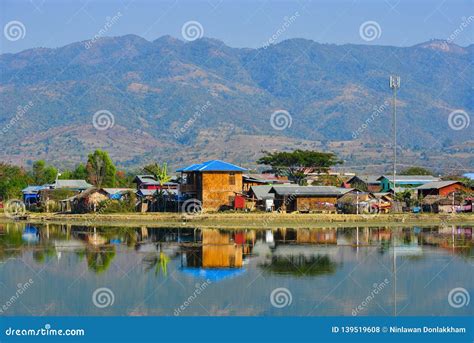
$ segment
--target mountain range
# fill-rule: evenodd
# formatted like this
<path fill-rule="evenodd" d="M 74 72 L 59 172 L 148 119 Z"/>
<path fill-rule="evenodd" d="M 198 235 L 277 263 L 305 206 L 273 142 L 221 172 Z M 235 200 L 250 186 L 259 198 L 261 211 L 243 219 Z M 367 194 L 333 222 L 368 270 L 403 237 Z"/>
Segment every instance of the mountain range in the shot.
<path fill-rule="evenodd" d="M 174 167 L 217 157 L 252 168 L 263 150 L 287 150 L 297 148 L 335 151 L 345 162 L 346 168 L 366 171 L 387 169 L 391 159 L 392 93 L 388 80 L 390 74 L 401 76 L 401 85 L 397 95 L 397 121 L 400 164 L 424 165 L 438 171 L 467 170 L 474 166 L 473 141 L 474 123 L 470 123 L 474 107 L 474 45 L 463 47 L 440 40 L 433 40 L 410 47 L 320 44 L 307 39 L 292 39 L 257 49 L 230 47 L 218 40 L 205 37 L 188 43 L 166 35 L 151 42 L 136 35 L 105 37 L 95 41 L 78 42 L 59 48 L 34 48 L 17 53 L 0 55 L 0 137 L 2 145 L 0 160 L 27 165 L 40 158 L 59 166 L 70 167 L 86 158 L 87 153 L 96 148 L 106 149 L 117 163 L 126 168 L 134 168 L 150 161 L 167 161 Z M 450 113 L 461 115 L 461 123 L 453 122 Z"/>

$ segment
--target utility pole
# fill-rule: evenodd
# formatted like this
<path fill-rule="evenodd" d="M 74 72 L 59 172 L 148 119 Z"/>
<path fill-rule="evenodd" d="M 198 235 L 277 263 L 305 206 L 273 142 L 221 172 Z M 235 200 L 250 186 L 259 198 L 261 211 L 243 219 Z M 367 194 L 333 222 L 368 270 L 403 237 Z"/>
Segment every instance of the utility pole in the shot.
<path fill-rule="evenodd" d="M 456 213 L 455 210 L 455 193 L 457 192 L 453 191 L 452 194 L 452 214 L 454 215 Z"/>
<path fill-rule="evenodd" d="M 390 87 L 393 91 L 393 183 L 394 199 L 396 192 L 396 172 L 397 152 L 397 122 L 396 103 L 397 91 L 400 87 L 400 77 L 395 75 L 390 75 Z"/>
<path fill-rule="evenodd" d="M 359 212 L 359 191 L 356 191 L 356 213 L 358 216 Z"/>

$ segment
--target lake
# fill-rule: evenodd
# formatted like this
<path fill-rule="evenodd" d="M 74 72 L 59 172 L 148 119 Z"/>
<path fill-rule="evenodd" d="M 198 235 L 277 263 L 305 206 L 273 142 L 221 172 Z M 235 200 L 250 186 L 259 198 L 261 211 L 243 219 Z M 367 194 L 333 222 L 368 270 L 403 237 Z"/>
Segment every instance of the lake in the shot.
<path fill-rule="evenodd" d="M 195 316 L 351 316 L 355 315 L 400 316 L 449 316 L 474 315 L 474 307 L 469 297 L 474 295 L 474 268 L 472 227 L 463 226 L 386 228 L 382 227 L 299 229 L 286 228 L 251 230 L 240 230 L 175 227 L 166 228 L 140 227 L 133 228 L 62 225 L 34 225 L 18 223 L 0 223 L 0 315 L 52 316 Z"/>

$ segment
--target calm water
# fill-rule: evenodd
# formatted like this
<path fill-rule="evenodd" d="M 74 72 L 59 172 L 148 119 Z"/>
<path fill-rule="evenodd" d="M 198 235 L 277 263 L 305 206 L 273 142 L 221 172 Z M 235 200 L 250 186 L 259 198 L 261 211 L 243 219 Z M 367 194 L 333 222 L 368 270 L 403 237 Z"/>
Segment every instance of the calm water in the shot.
<path fill-rule="evenodd" d="M 172 228 L 108 228 L 61 225 L 35 226 L 16 223 L 0 224 L 0 309 L 4 304 L 2 315 L 271 315 L 323 316 L 330 315 L 474 315 L 473 303 L 450 306 L 449 291 L 462 287 L 466 292 L 452 296 L 459 303 L 467 293 L 474 298 L 474 268 L 472 227 L 454 227 L 354 228 L 239 230 Z"/>

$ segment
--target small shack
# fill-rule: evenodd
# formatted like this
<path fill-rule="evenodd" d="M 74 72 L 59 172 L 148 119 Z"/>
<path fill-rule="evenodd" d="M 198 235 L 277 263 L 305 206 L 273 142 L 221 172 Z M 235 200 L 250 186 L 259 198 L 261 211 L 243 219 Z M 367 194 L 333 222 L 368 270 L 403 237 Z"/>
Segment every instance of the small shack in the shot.
<path fill-rule="evenodd" d="M 464 192 L 466 193 L 472 190 L 465 186 L 464 186 L 462 182 L 458 181 L 437 181 L 435 182 L 431 182 L 420 186 L 416 188 L 418 193 L 418 197 L 423 198 L 430 195 L 434 195 L 444 197 L 452 196 L 453 192 Z"/>
<path fill-rule="evenodd" d="M 335 213 L 337 210 L 337 200 L 345 194 L 351 191 L 351 189 L 329 186 L 273 186 L 269 192 L 275 194 L 275 209 L 285 212 L 291 212 L 295 211 L 302 212 L 324 212 Z"/>

